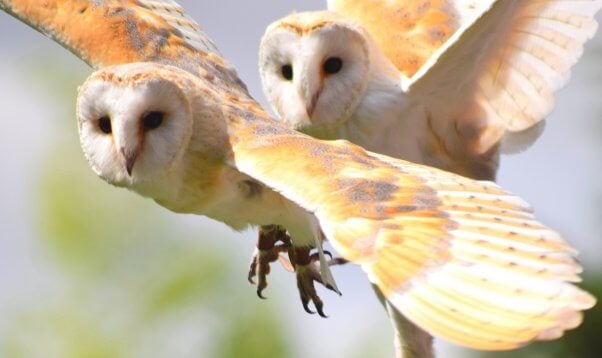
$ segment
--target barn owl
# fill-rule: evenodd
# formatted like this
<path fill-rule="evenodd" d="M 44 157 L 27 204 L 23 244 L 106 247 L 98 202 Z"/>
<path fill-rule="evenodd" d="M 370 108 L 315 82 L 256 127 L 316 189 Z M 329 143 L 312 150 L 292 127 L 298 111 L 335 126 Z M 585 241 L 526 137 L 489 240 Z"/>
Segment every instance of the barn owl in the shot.
<path fill-rule="evenodd" d="M 478 179 L 494 180 L 500 151 L 513 152 L 523 150 L 537 138 L 543 127 L 543 119 L 553 108 L 553 93 L 567 82 L 570 68 L 580 56 L 584 42 L 594 34 L 597 25 L 593 17 L 602 5 L 598 0 L 571 2 L 554 0 L 536 1 L 474 1 L 468 0 L 440 1 L 328 0 L 329 11 L 295 13 L 275 22 L 268 27 L 261 41 L 259 60 L 261 77 L 264 91 L 273 109 L 287 126 L 322 139 L 347 139 L 372 151 L 436 167 Z M 421 346 L 413 350 L 428 352 L 428 338 L 418 339 L 409 338 Z M 412 326 L 400 316 L 398 326 Z"/>
<path fill-rule="evenodd" d="M 221 56 L 215 46 L 174 1 L 118 0 L 90 1 L 72 0 L 0 0 L 0 8 L 44 33 L 80 57 L 96 70 L 78 90 L 76 113 L 82 149 L 93 171 L 108 183 L 134 191 L 175 212 L 206 215 L 238 229 L 253 225 L 281 225 L 291 233 L 293 247 L 320 247 L 323 235 L 344 258 L 361 266 L 370 280 L 398 310 L 424 329 L 461 345 L 485 349 L 510 349 L 535 340 L 555 339 L 581 323 L 582 312 L 596 304 L 593 296 L 575 286 L 582 268 L 574 260 L 575 251 L 560 235 L 536 220 L 526 202 L 488 181 L 480 181 L 367 151 L 347 141 L 321 141 L 287 128 L 269 116 L 251 97 L 233 69 Z M 330 285 L 336 285 L 324 264 L 321 275 Z"/>
<path fill-rule="evenodd" d="M 289 126 L 323 139 L 347 139 L 369 150 L 437 167 L 474 178 L 493 180 L 497 169 L 499 149 L 517 151 L 526 148 L 540 133 L 543 119 L 552 110 L 554 92 L 567 82 L 570 68 L 581 55 L 584 42 L 594 34 L 597 25 L 593 17 L 602 4 L 599 0 L 572 2 L 555 0 L 535 1 L 382 1 L 344 1 L 330 0 L 329 6 L 334 12 L 295 13 L 270 25 L 262 38 L 259 58 L 262 83 L 268 100 L 283 122 Z M 432 37 L 432 44 L 424 44 L 416 51 L 416 42 L 424 37 Z M 413 35 L 408 38 L 402 36 L 407 32 Z"/>

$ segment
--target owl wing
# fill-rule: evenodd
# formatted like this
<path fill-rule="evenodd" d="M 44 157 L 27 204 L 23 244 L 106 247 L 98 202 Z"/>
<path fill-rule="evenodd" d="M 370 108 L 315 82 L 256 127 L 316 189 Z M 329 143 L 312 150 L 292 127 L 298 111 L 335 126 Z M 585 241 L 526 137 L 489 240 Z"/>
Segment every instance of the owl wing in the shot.
<path fill-rule="evenodd" d="M 389 301 L 405 316 L 427 331 L 461 345 L 480 349 L 499 350 L 515 348 L 534 340 L 555 339 L 581 322 L 581 310 L 592 306 L 596 299 L 570 283 L 579 281 L 580 266 L 574 260 L 575 251 L 556 233 L 537 221 L 526 203 L 491 182 L 477 181 L 439 170 L 367 152 L 345 141 L 324 142 L 289 131 L 268 122 L 250 121 L 236 133 L 237 141 L 233 146 L 235 164 L 238 169 L 268 185 L 316 215 L 326 237 L 343 257 L 360 265 Z"/>
<path fill-rule="evenodd" d="M 481 14 L 489 9 L 494 0 L 458 0 L 454 1 L 444 0 L 433 1 L 429 0 L 328 0 L 328 8 L 354 20 L 368 30 L 370 34 L 386 55 L 406 78 L 411 78 L 427 61 L 451 36 L 463 24 L 470 23 Z"/>
<path fill-rule="evenodd" d="M 506 152 L 522 150 L 532 143 L 540 132 L 544 117 L 550 113 L 554 104 L 554 93 L 568 81 L 571 67 L 582 54 L 584 44 L 596 31 L 597 23 L 593 17 L 602 5 L 600 0 L 567 1 L 563 0 L 542 0 L 538 1 L 495 1 L 490 9 L 464 23 L 410 80 L 401 81 L 413 101 L 420 103 L 433 121 L 435 127 L 446 128 L 453 127 L 475 152 L 484 153 L 502 141 Z M 442 129 L 439 133 L 451 133 L 455 131 Z"/>
<path fill-rule="evenodd" d="M 214 44 L 195 21 L 191 19 L 175 1 L 167 0 L 104 0 L 100 1 L 78 0 L 0 0 L 0 8 L 57 42 L 95 69 L 113 65 L 135 62 L 155 62 L 172 65 L 201 76 L 209 76 L 226 84 L 236 86 L 246 90 L 232 66 L 225 61 Z"/>
<path fill-rule="evenodd" d="M 414 322 L 430 332 L 470 347 L 490 349 L 508 349 L 539 339 L 552 339 L 581 323 L 581 311 L 595 304 L 594 298 L 570 283 L 579 281 L 580 266 L 573 259 L 575 252 L 557 234 L 536 221 L 525 203 L 492 183 L 475 181 L 438 170 L 373 154 L 344 141 L 322 142 L 287 129 L 265 116 L 265 112 L 243 92 L 232 93 L 232 88 L 242 88 L 239 80 L 217 53 L 188 44 L 183 32 L 170 25 L 160 10 L 149 8 L 166 2 L 111 0 L 88 2 L 69 0 L 62 1 L 0 0 L 2 8 L 50 36 L 96 67 L 135 61 L 154 61 L 172 64 L 205 78 L 215 91 L 224 91 L 224 110 L 231 127 L 232 163 L 237 169 L 262 182 L 316 215 L 326 236 L 344 257 L 359 264 L 392 304 Z M 212 47 L 201 32 L 197 32 L 203 45 Z"/>

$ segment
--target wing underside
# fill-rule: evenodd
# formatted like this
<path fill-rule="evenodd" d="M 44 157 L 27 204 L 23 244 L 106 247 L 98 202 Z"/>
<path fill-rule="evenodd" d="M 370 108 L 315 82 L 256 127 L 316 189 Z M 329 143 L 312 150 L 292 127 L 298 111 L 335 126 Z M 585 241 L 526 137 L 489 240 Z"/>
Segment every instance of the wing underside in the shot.
<path fill-rule="evenodd" d="M 164 6 L 172 1 L 144 1 L 0 0 L 1 8 L 50 36 L 95 67 L 131 62 L 152 61 L 171 64 L 206 78 L 214 85 L 211 89 L 222 92 L 224 114 L 228 121 L 234 165 L 237 169 L 262 182 L 316 215 L 324 233 L 343 257 L 359 264 L 395 307 L 421 327 L 460 344 L 485 349 L 508 349 L 539 339 L 554 338 L 579 324 L 582 310 L 591 307 L 596 300 L 570 283 L 579 280 L 580 267 L 573 259 L 575 253 L 559 235 L 536 221 L 525 203 L 492 183 L 475 181 L 438 170 L 373 154 L 344 141 L 322 142 L 284 128 L 269 118 L 243 90 L 232 94 L 231 88 L 243 88 L 235 73 L 207 43 L 195 38 L 189 22 L 178 23 L 178 15 Z M 429 73 L 417 85 L 428 89 Z M 445 64 L 445 54 L 436 62 Z M 480 305 L 484 307 L 483 312 L 474 310 Z"/>
<path fill-rule="evenodd" d="M 543 121 L 554 107 L 554 92 L 566 84 L 570 75 L 570 69 L 581 56 L 584 43 L 596 33 L 597 25 L 594 16 L 602 5 L 601 0 L 441 0 L 437 1 L 377 0 L 328 0 L 329 8 L 351 18 L 366 28 L 382 50 L 402 73 L 402 88 L 435 119 L 433 126 L 437 133 L 455 137 L 454 128 L 460 128 L 460 137 L 448 139 L 450 147 L 462 146 L 461 150 L 476 156 L 495 150 L 500 143 L 504 152 L 515 152 L 527 148 L 543 130 Z"/>
<path fill-rule="evenodd" d="M 475 181 L 446 172 L 370 153 L 345 141 L 320 142 L 292 131 L 276 128 L 267 122 L 253 120 L 237 131 L 238 141 L 233 145 L 236 168 L 261 181 L 316 215 L 327 238 L 342 256 L 362 266 L 371 280 L 397 309 L 425 330 L 464 346 L 493 350 L 512 349 L 532 341 L 557 338 L 566 330 L 576 327 L 581 321 L 581 311 L 591 307 L 596 299 L 572 284 L 579 281 L 580 266 L 574 260 L 575 251 L 556 233 L 537 221 L 526 203 L 490 182 Z"/>
<path fill-rule="evenodd" d="M 477 139 L 476 150 L 480 152 L 488 151 L 504 140 L 509 145 L 503 148 L 506 153 L 524 149 L 537 138 L 542 128 L 542 122 L 554 107 L 554 93 L 568 82 L 571 66 L 575 64 L 582 54 L 584 43 L 593 36 L 597 28 L 594 16 L 602 5 L 602 1 L 594 0 L 568 1 L 564 0 L 518 1 L 495 1 L 490 9 L 463 26 L 444 44 L 414 76 L 403 84 L 413 98 L 431 110 L 443 128 L 453 121 L 457 127 L 471 126 L 476 131 L 487 134 Z"/>

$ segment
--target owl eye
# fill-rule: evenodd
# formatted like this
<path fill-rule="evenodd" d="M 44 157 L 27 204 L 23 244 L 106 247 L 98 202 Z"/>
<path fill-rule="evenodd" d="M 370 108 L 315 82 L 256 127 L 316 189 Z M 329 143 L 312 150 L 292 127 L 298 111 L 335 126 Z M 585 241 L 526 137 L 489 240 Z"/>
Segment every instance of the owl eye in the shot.
<path fill-rule="evenodd" d="M 292 80 L 293 76 L 293 69 L 291 65 L 290 64 L 286 64 L 281 67 L 281 73 L 283 77 L 287 80 Z"/>
<path fill-rule="evenodd" d="M 164 113 L 156 111 L 153 111 L 146 113 L 143 118 L 143 123 L 144 129 L 148 130 L 152 130 L 157 128 L 161 125 L 163 121 Z"/>
<path fill-rule="evenodd" d="M 337 57 L 330 57 L 324 62 L 323 67 L 324 72 L 328 74 L 335 74 L 339 72 L 342 68 L 343 67 L 343 63 L 341 59 Z"/>
<path fill-rule="evenodd" d="M 109 117 L 108 116 L 104 116 L 98 119 L 98 126 L 101 131 L 106 134 L 110 134 L 112 132 L 111 121 Z"/>

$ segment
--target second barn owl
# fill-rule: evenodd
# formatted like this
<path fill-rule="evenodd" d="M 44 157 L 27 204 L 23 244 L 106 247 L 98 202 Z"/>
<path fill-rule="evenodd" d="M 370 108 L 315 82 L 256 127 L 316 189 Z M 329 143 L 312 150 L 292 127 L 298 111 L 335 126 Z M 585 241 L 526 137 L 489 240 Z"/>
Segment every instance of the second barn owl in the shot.
<path fill-rule="evenodd" d="M 543 118 L 552 111 L 555 91 L 567 82 L 570 68 L 580 57 L 585 42 L 595 33 L 597 25 L 593 17 L 602 5 L 600 0 L 572 2 L 555 0 L 535 1 L 480 1 L 462 0 L 440 1 L 328 0 L 329 11 L 295 13 L 271 24 L 262 38 L 259 57 L 260 73 L 265 94 L 281 121 L 290 127 L 322 139 L 347 139 L 372 151 L 437 167 L 473 178 L 495 180 L 500 150 L 510 152 L 523 150 L 537 138 L 543 126 Z M 397 325 L 406 327 L 408 356 L 432 354 L 428 335 L 413 332 L 412 324 L 399 317 Z"/>
<path fill-rule="evenodd" d="M 574 259 L 575 252 L 560 235 L 538 222 L 525 202 L 491 182 L 474 180 L 440 170 L 369 152 L 346 141 L 321 141 L 287 128 L 267 114 L 251 97 L 234 71 L 200 29 L 174 1 L 120 0 L 91 1 L 75 0 L 0 0 L 0 8 L 53 38 L 97 69 L 78 90 L 77 117 L 82 149 L 93 170 L 108 183 L 134 191 L 175 212 L 206 215 L 238 229 L 251 225 L 281 225 L 293 234 L 293 247 L 319 247 L 323 235 L 344 258 L 361 266 L 368 277 L 397 309 L 405 314 L 424 329 L 459 344 L 484 349 L 510 349 L 535 340 L 554 339 L 581 323 L 582 311 L 593 306 L 596 299 L 576 286 L 581 269 Z M 322 274 L 329 284 L 335 285 L 325 268 Z"/>
<path fill-rule="evenodd" d="M 572 2 L 556 0 L 528 1 L 392 1 L 373 0 L 369 1 L 329 1 L 332 11 L 295 13 L 270 25 L 262 38 L 259 58 L 261 78 L 267 98 L 283 122 L 291 127 L 323 139 L 347 139 L 372 151 L 437 167 L 474 178 L 491 180 L 495 178 L 499 150 L 514 151 L 526 148 L 537 136 L 542 121 L 553 108 L 554 92 L 567 82 L 570 68 L 580 57 L 585 41 L 594 35 L 598 23 L 592 18 L 602 5 L 599 0 Z M 430 36 L 434 42 L 430 47 L 424 44 L 416 51 L 417 41 Z M 414 37 L 403 37 L 408 32 Z"/>

